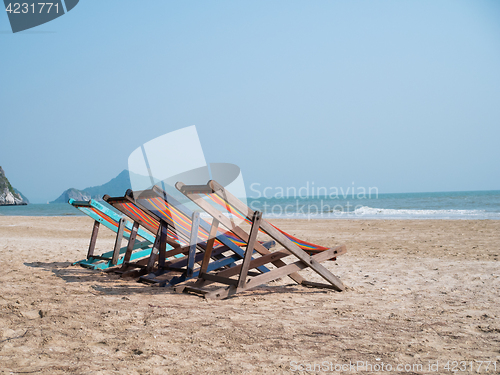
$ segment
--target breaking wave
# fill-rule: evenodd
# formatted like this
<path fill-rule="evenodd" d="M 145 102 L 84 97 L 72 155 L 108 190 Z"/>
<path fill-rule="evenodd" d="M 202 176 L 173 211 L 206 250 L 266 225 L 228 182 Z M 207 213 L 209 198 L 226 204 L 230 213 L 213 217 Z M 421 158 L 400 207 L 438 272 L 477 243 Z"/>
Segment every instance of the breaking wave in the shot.
<path fill-rule="evenodd" d="M 391 218 L 411 218 L 415 219 L 420 218 L 451 219 L 500 219 L 500 213 L 496 212 L 488 212 L 485 210 L 456 210 L 452 209 L 444 210 L 428 210 L 420 209 L 422 210 L 410 209 L 390 209 L 376 208 L 365 206 L 363 206 L 358 208 L 353 212 L 355 216 L 364 217 Z"/>

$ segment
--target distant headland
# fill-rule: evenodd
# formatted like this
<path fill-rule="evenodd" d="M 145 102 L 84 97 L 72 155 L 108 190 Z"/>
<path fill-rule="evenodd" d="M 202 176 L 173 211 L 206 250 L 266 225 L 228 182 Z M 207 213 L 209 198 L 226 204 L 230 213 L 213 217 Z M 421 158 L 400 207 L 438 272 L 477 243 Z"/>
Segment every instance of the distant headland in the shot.
<path fill-rule="evenodd" d="M 80 200 L 78 201 L 93 199 L 100 200 L 106 194 L 113 196 L 122 196 L 125 194 L 126 190 L 131 188 L 131 185 L 128 170 L 123 170 L 119 175 L 108 182 L 102 185 L 86 188 L 81 190 L 74 188 L 67 189 L 56 199 L 48 203 L 67 203 L 69 199 Z"/>
<path fill-rule="evenodd" d="M 13 188 L 6 176 L 4 170 L 0 165 L 0 206 L 21 205 L 27 205 L 30 201 L 20 192 L 17 189 Z"/>

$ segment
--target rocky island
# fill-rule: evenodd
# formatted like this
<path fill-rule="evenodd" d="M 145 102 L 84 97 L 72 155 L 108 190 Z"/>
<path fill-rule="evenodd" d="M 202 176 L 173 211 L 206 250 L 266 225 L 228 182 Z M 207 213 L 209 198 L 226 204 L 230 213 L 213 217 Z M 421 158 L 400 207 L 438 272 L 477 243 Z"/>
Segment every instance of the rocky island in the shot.
<path fill-rule="evenodd" d="M 79 201 L 92 199 L 101 200 L 103 195 L 107 194 L 113 196 L 122 196 L 125 194 L 126 190 L 131 188 L 128 170 L 123 170 L 119 175 L 102 185 L 90 187 L 81 190 L 74 188 L 67 189 L 56 199 L 48 203 L 67 203 L 70 198 Z"/>
<path fill-rule="evenodd" d="M 0 165 L 0 206 L 15 205 L 27 205 L 29 202 L 27 198 L 22 195 L 19 191 L 13 188 L 6 176 L 4 171 Z"/>

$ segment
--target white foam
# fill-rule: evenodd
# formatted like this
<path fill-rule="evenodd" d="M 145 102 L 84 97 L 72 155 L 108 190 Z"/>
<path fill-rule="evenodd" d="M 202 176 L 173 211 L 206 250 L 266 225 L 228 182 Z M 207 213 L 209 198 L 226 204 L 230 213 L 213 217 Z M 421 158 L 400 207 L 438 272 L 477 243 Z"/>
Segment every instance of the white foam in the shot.
<path fill-rule="evenodd" d="M 352 211 L 347 212 L 337 211 L 326 213 L 291 213 L 284 215 L 266 214 L 265 217 L 270 218 L 308 219 L 399 219 L 449 219 L 454 220 L 461 219 L 478 220 L 487 219 L 500 220 L 500 213 L 496 212 L 488 212 L 484 210 L 426 210 L 404 209 L 391 209 L 375 208 L 366 206 L 362 206 Z"/>
<path fill-rule="evenodd" d="M 484 210 L 424 210 L 402 209 L 390 209 L 374 208 L 366 206 L 362 206 L 354 211 L 355 216 L 399 217 L 406 218 L 410 217 L 415 218 L 459 218 L 471 218 L 469 219 L 485 218 L 490 215 L 497 216 L 499 215 L 496 213 L 488 213 Z"/>

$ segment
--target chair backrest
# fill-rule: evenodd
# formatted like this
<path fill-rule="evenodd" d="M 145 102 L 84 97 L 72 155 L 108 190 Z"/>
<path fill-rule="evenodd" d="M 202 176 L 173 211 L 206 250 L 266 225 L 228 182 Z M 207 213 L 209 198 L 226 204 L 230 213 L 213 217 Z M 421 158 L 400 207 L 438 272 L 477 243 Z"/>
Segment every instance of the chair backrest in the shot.
<path fill-rule="evenodd" d="M 194 186 L 191 191 L 206 197 L 217 206 L 219 211 L 228 212 L 240 219 L 251 225 L 254 212 L 240 200 L 233 196 L 219 184 L 215 181 L 211 180 L 207 185 L 200 185 L 197 190 Z M 273 227 L 302 249 L 303 250 L 312 253 L 327 250 L 328 248 L 320 245 L 314 244 L 291 235 L 272 224 L 268 222 L 267 223 Z M 265 234 L 265 232 L 261 227 L 259 231 Z"/>
<path fill-rule="evenodd" d="M 103 198 L 107 203 L 144 227 L 153 233 L 157 233 L 161 219 L 168 224 L 168 235 L 174 240 L 184 246 L 189 245 L 192 223 L 192 216 L 193 212 L 177 201 L 167 193 L 156 186 L 152 189 L 141 191 L 133 191 L 129 190 L 124 197 L 111 197 L 106 194 Z M 216 245 L 225 245 L 235 250 L 235 246 L 243 246 L 247 243 L 230 233 L 225 233 L 217 232 Z M 200 243 L 205 243 L 209 238 L 209 233 L 211 224 L 205 220 L 201 218 L 198 234 Z"/>
<path fill-rule="evenodd" d="M 161 219 L 168 224 L 168 235 L 183 246 L 189 245 L 190 241 L 193 212 L 170 195 L 155 185 L 152 189 L 141 191 L 133 191 L 129 190 L 124 197 L 115 198 L 106 195 L 102 198 L 112 206 L 148 229 L 154 233 L 157 233 Z M 226 246 L 235 253 L 241 256 L 243 255 L 242 247 L 246 246 L 246 242 L 230 232 L 225 232 L 217 231 L 215 245 L 222 245 Z M 211 224 L 204 219 L 200 219 L 198 230 L 198 242 L 202 245 L 206 244 L 208 239 L 211 228 Z M 267 268 L 263 266 L 258 268 L 260 272 L 267 272 Z"/>
<path fill-rule="evenodd" d="M 298 283 L 304 285 L 330 288 L 340 291 L 345 288 L 340 279 L 320 263 L 326 260 L 334 259 L 346 251 L 344 244 L 333 248 L 326 248 L 305 242 L 307 246 L 301 241 L 297 244 L 296 238 L 287 234 L 262 218 L 262 213 L 251 209 L 246 204 L 226 190 L 223 186 L 212 180 L 205 185 L 186 185 L 180 181 L 176 185 L 177 189 L 226 228 L 243 240 L 249 243 L 242 263 L 236 267 L 221 271 L 214 275 L 199 274 L 201 279 L 196 285 L 178 289 L 178 291 L 187 291 L 201 294 L 208 298 L 224 298 L 241 291 L 250 289 L 267 282 L 284 276 L 288 276 Z M 256 241 L 259 230 L 266 234 L 283 246 L 285 250 L 272 253 L 261 247 Z M 309 267 L 329 283 L 327 284 L 308 281 L 296 272 Z M 271 262 L 276 268 L 267 273 L 248 278 L 250 269 Z M 249 222 L 251 226 L 249 232 L 240 227 L 237 223 L 222 213 L 227 212 Z M 213 282 L 224 284 L 228 286 L 211 292 L 205 288 L 207 284 Z M 298 260 L 289 264 L 283 262 L 280 257 L 294 256 Z M 258 258 L 251 260 L 253 248 L 262 255 Z M 205 199 L 208 196 L 215 203 L 222 207 L 222 211 Z M 238 279 L 230 278 L 239 273 Z M 311 252 L 318 252 L 314 255 L 307 254 Z"/>
<path fill-rule="evenodd" d="M 122 216 L 104 205 L 92 199 L 88 201 L 78 201 L 71 199 L 67 202 L 96 221 L 100 223 L 117 234 L 120 220 Z M 139 228 L 137 235 L 143 239 L 152 243 L 154 242 L 155 236 Z M 124 234 L 125 238 L 129 238 L 132 228 L 132 224 L 128 221 L 125 225 Z"/>
<path fill-rule="evenodd" d="M 155 186 L 148 193 L 142 192 L 134 192 L 133 195 L 136 201 L 140 205 L 147 208 L 157 215 L 174 223 L 175 227 L 181 229 L 185 235 L 189 236 L 191 232 L 191 224 L 193 213 L 189 208 L 182 204 L 169 194 L 157 186 Z M 209 235 L 212 219 L 209 221 L 202 219 L 200 221 L 200 231 L 199 235 L 201 242 L 205 242 L 209 239 Z M 246 242 L 240 239 L 231 232 L 223 232 L 219 230 L 216 237 L 218 238 L 223 236 L 227 238 L 237 246 L 245 246 Z"/>
<path fill-rule="evenodd" d="M 228 202 L 224 198 L 221 194 L 221 190 L 215 190 L 213 194 L 205 193 L 205 194 L 211 201 L 215 203 L 222 208 L 228 210 L 232 214 L 241 219 L 245 221 L 249 224 L 252 224 L 252 220 L 246 215 Z M 271 225 L 297 245 L 302 249 L 306 251 L 313 252 L 327 250 L 328 248 L 323 246 L 317 245 L 298 238 L 294 236 L 287 233 L 269 222 L 270 226 Z M 263 232 L 263 230 L 261 229 L 258 231 Z"/>
<path fill-rule="evenodd" d="M 156 236 L 160 227 L 160 219 L 137 205 L 129 192 L 124 197 L 111 197 L 108 195 L 103 196 L 103 200 L 132 220 Z M 180 242 L 177 235 L 171 227 L 171 223 L 166 223 L 169 224 L 168 233 L 169 238 L 168 242 L 172 245 L 184 244 L 184 242 Z"/>

